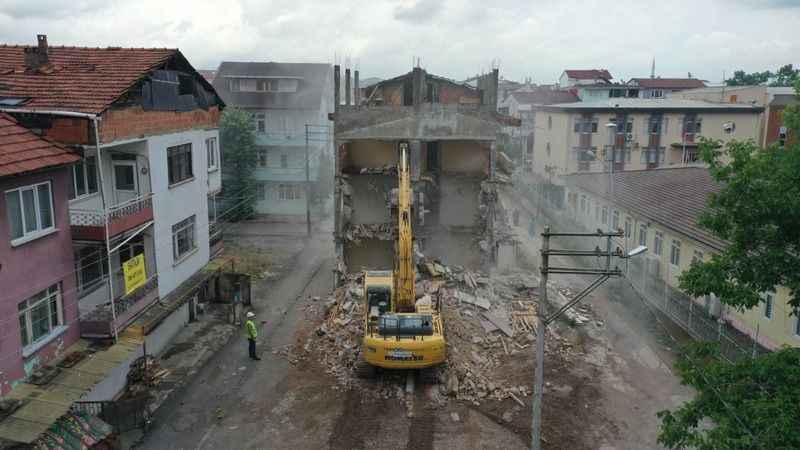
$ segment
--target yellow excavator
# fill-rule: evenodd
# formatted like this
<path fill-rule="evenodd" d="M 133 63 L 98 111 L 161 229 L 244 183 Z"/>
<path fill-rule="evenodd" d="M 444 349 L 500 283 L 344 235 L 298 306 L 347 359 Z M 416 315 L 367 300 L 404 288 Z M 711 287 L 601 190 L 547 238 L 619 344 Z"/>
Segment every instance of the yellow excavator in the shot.
<path fill-rule="evenodd" d="M 423 383 L 436 380 L 432 368 L 446 360 L 444 330 L 439 301 L 424 297 L 417 302 L 415 294 L 415 284 L 416 266 L 413 259 L 412 204 L 413 192 L 411 186 L 409 168 L 409 147 L 407 142 L 400 142 L 399 147 L 397 210 L 398 227 L 393 271 L 365 271 L 363 288 L 365 310 L 364 323 L 364 335 L 360 359 L 355 369 L 359 376 L 366 378 L 375 376 L 377 369 L 427 369 L 420 372 Z"/>

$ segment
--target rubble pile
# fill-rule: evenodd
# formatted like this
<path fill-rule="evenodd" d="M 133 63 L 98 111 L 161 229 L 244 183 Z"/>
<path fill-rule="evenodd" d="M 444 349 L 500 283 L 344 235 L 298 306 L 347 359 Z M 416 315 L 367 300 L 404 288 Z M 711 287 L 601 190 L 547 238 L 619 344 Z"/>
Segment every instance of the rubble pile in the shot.
<path fill-rule="evenodd" d="M 348 225 L 343 234 L 346 240 L 359 244 L 362 239 L 377 239 L 387 241 L 393 239 L 392 230 L 392 224 L 388 223 L 383 223 L 381 224 L 366 224 Z"/>
<path fill-rule="evenodd" d="M 143 394 L 149 394 L 151 388 L 159 384 L 162 378 L 168 375 L 170 371 L 161 367 L 158 360 L 149 355 L 138 358 L 132 362 L 127 377 L 126 395 L 130 397 L 136 397 Z"/>
<path fill-rule="evenodd" d="M 526 273 L 490 277 L 458 266 L 447 266 L 434 259 L 422 259 L 418 265 L 419 275 L 416 287 L 418 300 L 440 301 L 445 324 L 448 356 L 439 373 L 439 390 L 450 397 L 477 405 L 484 401 L 510 399 L 522 406 L 526 405 L 526 398 L 532 394 L 531 387 L 514 382 L 515 371 L 509 369 L 513 363 L 522 364 L 523 370 L 530 370 L 536 336 L 536 317 L 539 280 L 536 276 Z M 347 390 L 357 386 L 366 394 L 379 398 L 403 397 L 403 390 L 398 388 L 403 376 L 387 373 L 381 383 L 370 383 L 356 378 L 354 368 L 359 356 L 362 333 L 363 305 L 362 278 L 360 274 L 350 277 L 326 299 L 319 299 L 325 312 L 324 318 L 305 348 L 306 352 L 316 351 L 326 371 L 338 380 L 337 389 Z M 557 353 L 567 360 L 575 352 L 568 341 L 560 337 L 555 329 L 547 329 L 553 335 L 547 342 L 547 353 Z M 577 312 L 572 315 L 575 323 L 582 323 L 589 320 L 585 314 Z M 562 288 L 557 294 L 567 299 L 572 292 Z"/>

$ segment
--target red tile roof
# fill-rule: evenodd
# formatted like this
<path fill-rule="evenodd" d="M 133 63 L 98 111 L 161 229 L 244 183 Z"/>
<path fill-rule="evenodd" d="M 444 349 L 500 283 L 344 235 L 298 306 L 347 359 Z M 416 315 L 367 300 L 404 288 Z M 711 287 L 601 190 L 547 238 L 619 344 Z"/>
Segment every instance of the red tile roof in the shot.
<path fill-rule="evenodd" d="M 146 49 L 110 47 L 104 48 L 66 47 L 50 46 L 48 51 L 49 63 L 37 71 L 26 70 L 24 52 L 25 46 L 0 45 L 0 97 L 19 97 L 31 99 L 19 107 L 34 109 L 101 113 L 131 87 L 152 70 L 156 69 L 178 53 L 178 49 Z"/>
<path fill-rule="evenodd" d="M 693 78 L 632 78 L 630 81 L 635 83 L 644 88 L 667 89 L 688 89 L 701 88 L 706 86 L 704 82 L 701 80 Z"/>
<path fill-rule="evenodd" d="M 586 80 L 597 79 L 611 80 L 612 77 L 609 71 L 605 69 L 590 69 L 588 70 L 565 70 L 569 78 Z"/>
<path fill-rule="evenodd" d="M 37 135 L 28 129 L 18 124 L 16 120 L 7 114 L 0 112 L 0 176 L 14 175 L 54 166 L 74 163 L 80 159 L 78 155 L 65 147 Z"/>
<path fill-rule="evenodd" d="M 715 182 L 706 168 L 688 167 L 682 168 L 616 172 L 613 176 L 614 184 L 613 190 L 614 198 L 613 203 L 629 211 L 680 233 L 717 250 L 723 250 L 727 244 L 696 224 L 699 215 L 708 208 L 707 203 L 709 195 L 719 191 L 721 186 Z M 608 199 L 608 173 L 603 173 L 569 175 L 565 177 L 568 183 Z"/>

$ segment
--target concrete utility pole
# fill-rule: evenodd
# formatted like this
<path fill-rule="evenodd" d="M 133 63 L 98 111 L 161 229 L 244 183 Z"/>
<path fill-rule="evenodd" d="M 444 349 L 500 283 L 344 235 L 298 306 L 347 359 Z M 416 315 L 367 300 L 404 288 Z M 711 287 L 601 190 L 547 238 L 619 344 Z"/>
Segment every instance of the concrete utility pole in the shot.
<path fill-rule="evenodd" d="M 619 248 L 612 251 L 612 238 L 624 236 L 623 230 L 604 232 L 598 229 L 595 233 L 552 233 L 547 225 L 542 233 L 543 241 L 541 251 L 541 271 L 540 288 L 537 315 L 537 327 L 536 358 L 532 420 L 532 438 L 531 449 L 536 450 L 541 450 L 541 431 L 543 384 L 544 373 L 543 368 L 546 331 L 546 327 L 568 310 L 572 308 L 588 295 L 612 276 L 622 276 L 622 271 L 617 267 L 611 267 L 611 257 L 630 258 L 646 251 L 648 247 L 640 246 L 626 254 Z M 572 274 L 597 275 L 598 277 L 557 311 L 546 318 L 548 274 Z M 552 236 L 575 237 L 606 237 L 606 248 L 602 251 L 598 246 L 593 250 L 582 250 L 550 249 L 550 240 Z M 605 266 L 601 268 L 551 267 L 548 260 L 550 255 L 555 256 L 580 256 L 605 257 Z"/>

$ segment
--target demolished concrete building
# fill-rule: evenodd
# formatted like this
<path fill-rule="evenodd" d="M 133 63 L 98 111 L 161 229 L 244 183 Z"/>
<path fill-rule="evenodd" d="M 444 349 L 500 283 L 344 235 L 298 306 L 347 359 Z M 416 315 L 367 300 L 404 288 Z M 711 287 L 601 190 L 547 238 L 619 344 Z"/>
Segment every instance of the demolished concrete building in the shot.
<path fill-rule="evenodd" d="M 410 163 L 414 193 L 414 234 L 418 251 L 428 257 L 438 257 L 450 264 L 473 268 L 492 268 L 503 251 L 504 234 L 496 223 L 498 215 L 496 209 L 496 183 L 510 181 L 510 177 L 497 169 L 496 140 L 502 126 L 519 123 L 517 119 L 501 115 L 496 111 L 498 78 L 497 69 L 477 80 L 477 88 L 427 73 L 417 66 L 409 73 L 376 84 L 360 93 L 356 71 L 354 97 L 351 102 L 348 88 L 342 103 L 340 66 L 334 66 L 336 175 L 334 236 L 340 274 L 367 270 L 392 269 L 396 220 L 392 216 L 392 190 L 397 187 L 398 143 L 408 142 L 410 150 Z M 345 86 L 350 84 L 350 69 L 345 72 Z"/>

